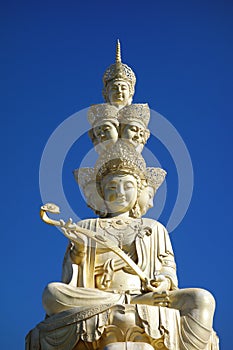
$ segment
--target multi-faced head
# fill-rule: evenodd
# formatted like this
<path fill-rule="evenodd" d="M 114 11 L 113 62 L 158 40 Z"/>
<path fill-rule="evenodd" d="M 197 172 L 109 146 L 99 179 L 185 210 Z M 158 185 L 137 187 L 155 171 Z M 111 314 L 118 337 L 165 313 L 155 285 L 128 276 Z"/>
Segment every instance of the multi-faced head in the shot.
<path fill-rule="evenodd" d="M 141 155 L 137 153 L 132 145 L 126 143 L 121 140 L 116 143 L 116 145 L 107 155 L 104 151 L 100 156 L 96 164 L 95 168 L 82 168 L 74 170 L 74 175 L 76 180 L 83 192 L 88 206 L 98 215 L 102 217 L 107 216 L 111 217 L 123 214 L 136 218 L 145 215 L 148 210 L 153 207 L 153 201 L 155 193 L 165 179 L 166 173 L 163 169 L 159 168 L 146 167 L 145 162 Z"/>
<path fill-rule="evenodd" d="M 147 128 L 150 117 L 150 109 L 148 104 L 136 104 L 128 105 L 119 110 L 113 105 L 106 103 L 102 104 L 96 104 L 91 106 L 88 111 L 88 120 L 93 128 L 89 131 L 89 135 L 98 153 L 107 148 L 112 144 L 116 143 L 119 138 L 124 139 L 131 143 L 135 148 L 137 152 L 141 153 L 143 148 L 151 134 Z M 115 85 L 116 89 L 112 93 L 112 97 L 120 100 L 124 100 L 124 93 L 127 89 L 127 84 L 117 81 L 119 82 Z M 117 86 L 119 89 L 118 83 L 119 83 L 122 89 L 122 92 L 118 93 Z M 126 90 L 122 87 L 125 86 Z"/>

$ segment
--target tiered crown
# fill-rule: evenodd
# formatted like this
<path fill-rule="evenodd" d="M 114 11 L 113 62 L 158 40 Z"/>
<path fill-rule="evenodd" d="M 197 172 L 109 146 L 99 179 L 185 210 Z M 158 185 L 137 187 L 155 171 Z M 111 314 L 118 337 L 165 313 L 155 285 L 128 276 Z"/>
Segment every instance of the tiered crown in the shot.
<path fill-rule="evenodd" d="M 147 167 L 146 170 L 146 179 L 148 186 L 151 186 L 156 192 L 161 185 L 165 179 L 167 173 L 166 172 L 166 171 L 160 168 L 151 167 Z"/>
<path fill-rule="evenodd" d="M 88 111 L 88 120 L 92 127 L 102 124 L 106 121 L 111 121 L 117 125 L 120 123 L 127 124 L 133 121 L 139 123 L 144 127 L 147 128 L 150 118 L 150 109 L 147 103 L 145 104 L 134 104 L 124 107 L 119 111 L 115 106 L 108 103 L 102 104 L 95 104 L 90 107 Z"/>
<path fill-rule="evenodd" d="M 103 103 L 105 104 L 96 104 L 91 106 L 88 111 L 88 120 L 92 127 L 102 124 L 106 121 L 110 121 L 116 124 L 117 125 L 119 124 L 118 119 L 118 109 L 114 106 L 107 103 Z"/>
<path fill-rule="evenodd" d="M 139 123 L 145 128 L 147 128 L 150 118 L 150 109 L 148 105 L 149 104 L 132 104 L 130 105 L 125 107 L 120 110 L 119 109 L 118 116 L 119 122 L 123 124 L 127 124 L 131 122 L 135 122 Z"/>
<path fill-rule="evenodd" d="M 107 152 L 102 152 L 95 165 L 95 169 L 97 176 L 98 183 L 103 177 L 109 173 L 118 172 L 123 172 L 131 174 L 136 174 L 142 178 L 145 178 L 146 164 L 144 159 L 137 151 L 136 153 L 135 147 L 125 140 L 120 139 L 113 145 L 109 148 Z"/>

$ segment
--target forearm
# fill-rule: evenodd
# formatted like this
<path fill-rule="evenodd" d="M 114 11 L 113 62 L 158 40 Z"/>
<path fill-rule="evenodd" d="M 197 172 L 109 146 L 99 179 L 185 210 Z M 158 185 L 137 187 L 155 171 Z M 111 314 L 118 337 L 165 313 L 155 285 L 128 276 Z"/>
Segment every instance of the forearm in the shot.
<path fill-rule="evenodd" d="M 78 265 L 80 265 L 84 260 L 86 256 L 86 247 L 82 244 L 73 244 L 70 250 L 70 255 L 72 262 Z"/>
<path fill-rule="evenodd" d="M 172 255 L 162 259 L 162 267 L 160 271 L 160 275 L 161 274 L 167 278 L 170 282 L 170 286 L 169 290 L 177 289 L 178 285 L 178 281 L 176 271 L 176 265 L 174 259 L 174 258 Z"/>

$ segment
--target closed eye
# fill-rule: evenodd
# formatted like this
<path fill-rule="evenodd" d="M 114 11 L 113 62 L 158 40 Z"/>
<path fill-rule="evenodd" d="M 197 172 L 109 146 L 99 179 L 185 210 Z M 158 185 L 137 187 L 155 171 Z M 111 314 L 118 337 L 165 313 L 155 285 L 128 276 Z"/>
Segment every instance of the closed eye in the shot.
<path fill-rule="evenodd" d="M 130 130 L 133 131 L 137 132 L 138 130 L 139 129 L 135 126 L 130 127 Z"/>
<path fill-rule="evenodd" d="M 127 182 L 124 186 L 125 190 L 126 189 L 134 188 L 134 184 L 131 182 Z"/>

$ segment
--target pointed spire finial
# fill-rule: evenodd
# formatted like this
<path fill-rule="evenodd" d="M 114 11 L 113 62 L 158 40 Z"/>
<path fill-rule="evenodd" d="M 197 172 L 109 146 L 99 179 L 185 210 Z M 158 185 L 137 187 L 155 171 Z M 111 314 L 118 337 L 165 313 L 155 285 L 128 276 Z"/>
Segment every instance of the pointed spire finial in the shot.
<path fill-rule="evenodd" d="M 119 39 L 117 39 L 116 54 L 116 63 L 121 63 L 121 50 L 120 43 Z"/>

